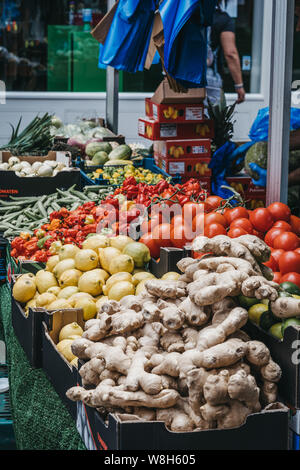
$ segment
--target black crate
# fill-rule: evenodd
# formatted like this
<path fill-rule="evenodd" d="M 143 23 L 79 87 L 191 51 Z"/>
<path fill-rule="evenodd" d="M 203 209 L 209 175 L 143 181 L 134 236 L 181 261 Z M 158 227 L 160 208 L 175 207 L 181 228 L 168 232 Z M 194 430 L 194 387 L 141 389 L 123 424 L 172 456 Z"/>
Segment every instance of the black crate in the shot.
<path fill-rule="evenodd" d="M 29 308 L 28 316 L 25 315 L 25 312 L 21 305 L 12 297 L 12 324 L 16 336 L 25 353 L 30 364 L 34 368 L 38 368 L 42 367 L 42 322 L 44 311 L 42 308 L 33 309 Z"/>
<path fill-rule="evenodd" d="M 177 267 L 177 263 L 183 258 L 191 256 L 191 250 L 171 247 L 160 247 L 160 257 L 159 262 L 152 258 L 149 264 L 149 270 L 155 277 L 160 278 L 166 273 L 171 272 L 176 272 L 181 273 Z"/>
<path fill-rule="evenodd" d="M 18 196 L 22 197 L 31 196 L 38 196 L 51 194 L 55 193 L 57 188 L 64 190 L 69 188 L 74 185 L 80 190 L 81 188 L 81 177 L 79 169 L 73 169 L 70 171 L 62 171 L 53 177 L 33 177 L 29 178 L 23 177 L 18 177 L 13 171 L 0 171 L 0 179 L 1 183 L 0 192 L 0 198 L 3 200 L 7 199 L 11 196 Z"/>
<path fill-rule="evenodd" d="M 66 396 L 66 391 L 77 384 L 77 368 L 71 365 L 59 352 L 56 347 L 58 340 L 59 331 L 63 326 L 73 322 L 78 323 L 84 329 L 83 313 L 82 309 L 66 309 L 53 312 L 44 312 L 42 324 L 42 367 L 57 393 L 67 408 L 74 419 L 76 419 L 77 411 L 76 403 L 69 400 Z"/>
<path fill-rule="evenodd" d="M 181 433 L 168 431 L 163 422 L 121 422 L 116 415 L 109 414 L 108 423 L 104 423 L 98 411 L 78 402 L 77 428 L 88 449 L 107 450 L 225 450 L 288 450 L 288 433 L 289 413 L 288 409 L 265 411 L 248 416 L 245 423 L 241 427 L 224 430 L 215 430 Z"/>
<path fill-rule="evenodd" d="M 269 349 L 273 360 L 278 363 L 282 370 L 282 377 L 278 385 L 279 393 L 280 397 L 288 404 L 292 407 L 299 409 L 300 407 L 300 352 L 299 348 L 300 342 L 300 327 L 292 325 L 286 328 L 284 332 L 284 336 L 282 341 L 262 329 L 257 325 L 249 321 L 244 328 L 246 332 L 250 335 L 251 339 L 262 341 Z"/>

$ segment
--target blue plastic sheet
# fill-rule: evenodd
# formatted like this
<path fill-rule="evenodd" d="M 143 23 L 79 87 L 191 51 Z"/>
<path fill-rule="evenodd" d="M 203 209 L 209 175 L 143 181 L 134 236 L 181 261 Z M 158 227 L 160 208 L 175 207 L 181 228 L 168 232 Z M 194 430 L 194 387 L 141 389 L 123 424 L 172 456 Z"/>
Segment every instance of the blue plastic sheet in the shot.
<path fill-rule="evenodd" d="M 99 67 L 105 67 L 109 65 L 119 70 L 125 70 L 132 73 L 143 70 L 149 46 L 156 6 L 156 0 L 120 0 L 113 20 L 104 45 L 100 47 L 99 60 Z"/>
<path fill-rule="evenodd" d="M 216 3 L 216 0 L 187 0 L 183 1 L 175 0 L 165 0 L 160 6 L 160 12 L 162 19 L 164 30 L 164 37 L 165 41 L 164 54 L 165 67 L 168 73 L 185 86 L 189 88 L 196 87 L 203 87 L 207 86 L 206 75 L 207 47 L 207 38 L 205 25 L 211 24 Z"/>

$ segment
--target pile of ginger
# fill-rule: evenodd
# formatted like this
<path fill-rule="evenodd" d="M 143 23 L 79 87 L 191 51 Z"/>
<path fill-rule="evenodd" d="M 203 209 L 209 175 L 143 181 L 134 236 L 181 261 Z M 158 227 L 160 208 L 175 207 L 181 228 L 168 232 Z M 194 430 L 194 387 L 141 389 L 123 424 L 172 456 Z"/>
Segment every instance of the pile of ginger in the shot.
<path fill-rule="evenodd" d="M 86 322 L 84 335 L 72 343 L 72 352 L 84 362 L 79 371 L 82 378 L 82 387 L 74 387 L 67 391 L 67 396 L 74 401 L 82 400 L 87 405 L 95 408 L 105 417 L 109 412 L 117 414 L 121 420 L 164 421 L 168 429 L 175 432 L 186 432 L 220 428 L 226 429 L 242 425 L 248 415 L 272 408 L 277 399 L 277 384 L 281 377 L 281 368 L 272 360 L 268 348 L 261 342 L 253 340 L 242 330 L 248 319 L 248 311 L 238 305 L 236 298 L 241 294 L 259 299 L 269 299 L 276 306 L 279 285 L 271 281 L 271 272 L 262 264 L 270 257 L 270 250 L 264 242 L 256 237 L 249 235 L 233 239 L 220 235 L 214 238 L 198 237 L 193 241 L 193 250 L 205 254 L 201 259 L 185 258 L 177 263 L 182 276 L 176 281 L 152 279 L 146 282 L 144 291 L 138 296 L 126 296 L 120 302 L 110 301 L 104 303 L 96 318 Z"/>

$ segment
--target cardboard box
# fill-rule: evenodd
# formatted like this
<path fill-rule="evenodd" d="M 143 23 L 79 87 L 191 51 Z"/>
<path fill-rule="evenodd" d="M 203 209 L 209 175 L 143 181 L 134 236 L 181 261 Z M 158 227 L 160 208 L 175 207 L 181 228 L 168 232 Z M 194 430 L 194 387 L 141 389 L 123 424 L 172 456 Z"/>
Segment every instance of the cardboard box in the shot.
<path fill-rule="evenodd" d="M 211 139 L 195 139 L 189 140 L 185 140 L 158 141 L 155 141 L 153 145 L 154 156 L 177 159 L 183 158 L 193 158 L 204 157 L 206 158 L 211 157 Z"/>
<path fill-rule="evenodd" d="M 262 412 L 249 415 L 244 424 L 237 428 L 222 430 L 214 430 L 180 433 L 170 432 L 163 422 L 146 422 L 130 421 L 122 422 L 116 414 L 109 414 L 105 422 L 96 410 L 78 402 L 77 428 L 87 448 L 94 450 L 141 450 L 145 451 L 174 450 L 288 450 L 288 420 L 289 413 L 288 408 Z"/>
<path fill-rule="evenodd" d="M 140 136 L 153 141 L 160 140 L 196 139 L 203 138 L 205 139 L 213 137 L 213 127 L 211 121 L 207 120 L 197 124 L 191 123 L 174 123 L 170 124 L 160 123 L 152 119 L 146 117 L 144 118 L 140 118 L 138 122 L 138 133 Z"/>
<path fill-rule="evenodd" d="M 18 177 L 13 171 L 0 171 L 0 179 L 1 183 L 0 192 L 0 198 L 5 200 L 9 198 L 9 196 L 19 196 L 23 197 L 28 196 L 37 196 L 55 193 L 57 188 L 64 190 L 74 185 L 80 190 L 81 182 L 80 170 L 73 168 L 69 171 L 65 171 L 59 172 L 55 177 L 33 177 L 29 178 L 25 177 Z"/>
<path fill-rule="evenodd" d="M 31 367 L 36 368 L 42 367 L 42 321 L 45 310 L 41 308 L 29 309 L 28 316 L 26 316 L 23 307 L 12 297 L 12 324 L 16 336 L 27 357 Z M 17 278 L 18 277 L 14 275 L 12 285 Z"/>
<path fill-rule="evenodd" d="M 84 329 L 83 313 L 82 309 L 65 309 L 52 312 L 44 312 L 42 322 L 42 367 L 53 386 L 56 391 L 74 419 L 76 419 L 77 411 L 76 403 L 69 400 L 66 396 L 66 391 L 77 384 L 77 368 L 71 365 L 56 348 L 56 345 L 59 341 L 59 333 L 63 326 L 75 322 Z"/>
<path fill-rule="evenodd" d="M 211 177 L 212 171 L 208 166 L 210 162 L 210 158 L 184 159 L 171 159 L 160 157 L 158 157 L 158 161 L 157 165 L 165 171 L 172 176 L 175 175 L 181 175 L 185 177 L 198 179 L 204 177 Z"/>
<path fill-rule="evenodd" d="M 197 104 L 202 103 L 206 97 L 206 92 L 205 88 L 194 88 L 188 89 L 186 93 L 177 93 L 171 89 L 168 80 L 164 79 L 159 85 L 151 99 L 153 103 L 160 104 L 183 104 L 181 103 L 190 104 Z"/>
<path fill-rule="evenodd" d="M 243 198 L 246 202 L 246 207 L 252 210 L 258 207 L 265 207 L 266 201 L 266 188 L 255 185 L 250 177 L 246 175 L 239 175 L 232 177 L 225 177 L 229 187 L 230 186 L 236 190 Z"/>
<path fill-rule="evenodd" d="M 284 337 L 282 341 L 265 331 L 257 325 L 249 321 L 248 322 L 244 329 L 252 338 L 263 342 L 269 349 L 273 360 L 278 363 L 282 370 L 282 377 L 278 385 L 279 395 L 284 401 L 288 405 L 297 409 L 300 409 L 300 367 L 299 352 L 298 350 L 300 342 L 300 327 L 292 325 L 286 328 L 284 332 Z"/>
<path fill-rule="evenodd" d="M 146 98 L 145 102 L 146 116 L 151 118 L 158 122 L 163 123 L 183 122 L 187 123 L 202 122 L 205 120 L 204 109 L 204 104 L 188 104 L 184 103 L 180 104 L 157 104 Z"/>

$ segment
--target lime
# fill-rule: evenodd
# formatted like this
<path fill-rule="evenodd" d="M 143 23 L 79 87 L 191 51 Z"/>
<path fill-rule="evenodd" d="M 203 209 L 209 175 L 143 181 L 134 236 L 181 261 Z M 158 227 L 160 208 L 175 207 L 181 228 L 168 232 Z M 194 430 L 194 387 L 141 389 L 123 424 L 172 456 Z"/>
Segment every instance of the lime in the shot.
<path fill-rule="evenodd" d="M 264 299 L 259 302 L 266 305 L 269 305 L 269 299 Z"/>
<path fill-rule="evenodd" d="M 278 338 L 279 339 L 283 339 L 283 336 L 281 331 L 282 325 L 281 321 L 280 323 L 273 324 L 269 330 L 269 333 Z"/>
<path fill-rule="evenodd" d="M 268 306 L 264 304 L 260 303 L 259 304 L 253 305 L 248 311 L 249 319 L 258 325 L 259 325 L 261 316 L 264 312 L 268 311 Z"/>
<path fill-rule="evenodd" d="M 291 294 L 300 295 L 300 291 L 299 287 L 295 284 L 291 282 L 284 282 L 280 284 L 280 289 Z"/>
<path fill-rule="evenodd" d="M 259 322 L 259 326 L 263 329 L 267 331 L 271 328 L 274 323 L 275 325 L 278 321 L 278 318 L 274 316 L 272 312 L 269 310 L 264 312 L 263 312 L 260 318 Z"/>
<path fill-rule="evenodd" d="M 240 295 L 238 298 L 239 303 L 242 307 L 247 309 L 259 303 L 261 303 L 261 301 L 255 298 L 247 297 L 243 295 Z"/>
<path fill-rule="evenodd" d="M 300 318 L 293 317 L 295 318 L 290 318 L 286 320 L 282 323 L 282 325 L 281 330 L 283 336 L 284 334 L 285 329 L 289 326 L 296 325 L 300 325 Z"/>

